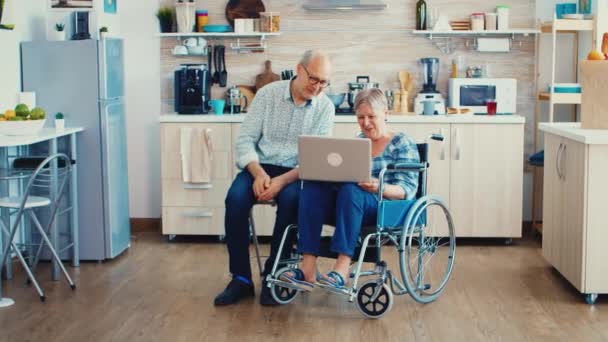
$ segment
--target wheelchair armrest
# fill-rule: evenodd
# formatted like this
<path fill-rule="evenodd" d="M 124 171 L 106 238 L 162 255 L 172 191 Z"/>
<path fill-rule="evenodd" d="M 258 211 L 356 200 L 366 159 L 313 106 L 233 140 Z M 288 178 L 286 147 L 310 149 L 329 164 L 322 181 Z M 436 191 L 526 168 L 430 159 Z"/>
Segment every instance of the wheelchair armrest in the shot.
<path fill-rule="evenodd" d="M 428 168 L 428 162 L 424 162 L 426 163 L 403 163 L 393 164 L 387 165 L 387 170 L 390 171 L 422 171 L 426 168 Z"/>

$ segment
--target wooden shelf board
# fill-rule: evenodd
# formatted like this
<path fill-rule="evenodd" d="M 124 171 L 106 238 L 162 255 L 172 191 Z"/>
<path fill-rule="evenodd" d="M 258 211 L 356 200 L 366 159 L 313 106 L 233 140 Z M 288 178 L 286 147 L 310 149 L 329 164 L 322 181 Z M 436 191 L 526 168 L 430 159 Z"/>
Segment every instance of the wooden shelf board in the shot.
<path fill-rule="evenodd" d="M 557 19 L 551 22 L 546 22 L 541 24 L 541 32 L 546 33 L 553 33 L 553 28 L 554 24 L 557 32 L 564 33 L 576 33 L 582 31 L 593 31 L 594 22 L 592 19 L 586 20 L 577 20 L 561 19 Z"/>
<path fill-rule="evenodd" d="M 202 37 L 237 38 L 257 37 L 274 36 L 279 36 L 282 32 L 260 32 L 246 33 L 224 32 L 199 32 L 181 33 L 177 33 L 174 32 L 170 33 L 160 33 L 156 35 L 161 38 L 166 37 Z"/>

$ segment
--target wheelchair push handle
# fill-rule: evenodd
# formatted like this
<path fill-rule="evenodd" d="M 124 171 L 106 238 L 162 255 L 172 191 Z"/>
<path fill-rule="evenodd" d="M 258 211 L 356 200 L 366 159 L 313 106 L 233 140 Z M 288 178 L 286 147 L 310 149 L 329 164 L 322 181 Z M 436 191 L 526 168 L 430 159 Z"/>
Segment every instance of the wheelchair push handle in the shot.
<path fill-rule="evenodd" d="M 438 133 L 434 133 L 427 137 L 426 141 L 428 142 L 430 140 L 440 141 L 444 141 L 444 136 L 442 134 Z"/>

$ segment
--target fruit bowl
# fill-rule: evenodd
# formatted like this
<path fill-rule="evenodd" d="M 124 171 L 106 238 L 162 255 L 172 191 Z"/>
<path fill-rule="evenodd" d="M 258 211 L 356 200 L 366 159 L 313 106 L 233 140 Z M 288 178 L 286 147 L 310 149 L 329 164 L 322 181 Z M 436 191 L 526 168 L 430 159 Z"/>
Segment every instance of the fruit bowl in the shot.
<path fill-rule="evenodd" d="M 45 120 L 44 119 L 40 120 L 13 121 L 0 121 L 0 135 L 20 136 L 23 135 L 34 135 L 38 133 L 44 126 Z"/>

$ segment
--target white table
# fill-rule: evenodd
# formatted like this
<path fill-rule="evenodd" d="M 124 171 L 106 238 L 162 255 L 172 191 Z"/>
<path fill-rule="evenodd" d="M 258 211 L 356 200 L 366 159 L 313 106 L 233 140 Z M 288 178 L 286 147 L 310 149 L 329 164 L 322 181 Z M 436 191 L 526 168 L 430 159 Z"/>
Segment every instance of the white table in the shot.
<path fill-rule="evenodd" d="M 43 128 L 37 135 L 19 136 L 8 136 L 0 135 L 0 168 L 8 168 L 8 149 L 11 147 L 23 147 L 42 142 L 49 142 L 49 156 L 58 153 L 58 139 L 62 137 L 69 136 L 70 142 L 70 158 L 75 160 L 77 156 L 77 133 L 85 130 L 79 126 L 75 128 L 66 128 L 62 130 L 57 130 L 54 128 Z M 75 234 L 73 237 L 77 242 L 78 236 L 78 211 L 77 188 L 77 163 L 72 167 L 71 182 L 71 191 L 72 207 L 70 219 Z M 59 236 L 57 228 L 57 220 L 55 220 L 51 228 L 51 234 L 50 238 L 53 246 L 57 246 Z M 8 298 L 3 298 L 2 293 L 2 285 L 0 280 L 0 307 L 12 305 L 14 302 Z M 59 267 L 53 259 L 52 266 L 52 280 L 58 280 L 59 276 Z M 1 217 L 7 227 L 10 227 L 9 217 L 8 212 L 3 210 Z M 79 265 L 78 248 L 74 248 L 73 266 L 78 267 Z M 9 280 L 12 276 L 11 261 L 9 260 L 6 266 L 6 275 Z M 3 247 L 10 242 L 5 240 L 4 235 L 0 233 L 0 246 Z M 51 197 L 57 196 L 57 186 L 56 181 L 52 186 Z M 8 189 L 6 184 L 0 184 L 0 193 L 8 193 Z M 54 175 L 57 171 L 57 166 L 55 161 L 51 167 L 55 168 Z"/>

